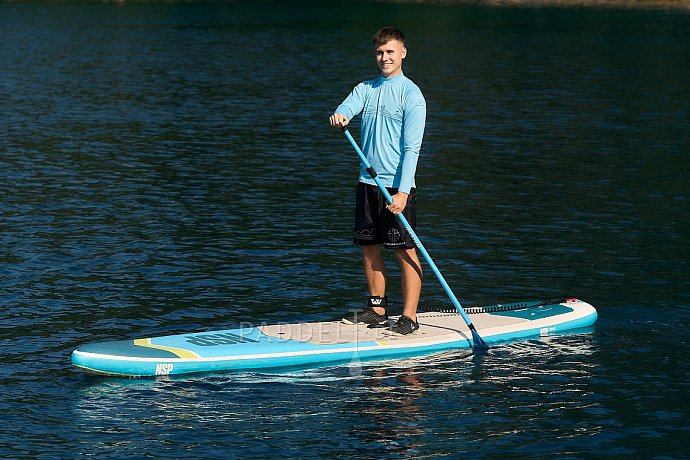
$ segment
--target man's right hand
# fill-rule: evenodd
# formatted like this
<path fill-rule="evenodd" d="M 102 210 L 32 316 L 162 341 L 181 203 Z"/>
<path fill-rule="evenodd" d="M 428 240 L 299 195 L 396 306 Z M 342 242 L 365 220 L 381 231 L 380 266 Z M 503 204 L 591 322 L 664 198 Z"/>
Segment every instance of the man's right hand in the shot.
<path fill-rule="evenodd" d="M 340 113 L 337 113 L 330 116 L 329 120 L 331 127 L 340 128 L 347 126 L 349 124 L 349 120 L 345 115 Z"/>

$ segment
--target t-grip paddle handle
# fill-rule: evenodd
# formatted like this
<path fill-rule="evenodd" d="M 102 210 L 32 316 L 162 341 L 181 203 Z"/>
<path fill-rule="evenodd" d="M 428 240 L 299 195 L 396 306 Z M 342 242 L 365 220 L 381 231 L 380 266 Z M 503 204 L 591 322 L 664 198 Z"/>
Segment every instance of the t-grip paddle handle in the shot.
<path fill-rule="evenodd" d="M 487 350 L 488 346 L 478 333 L 475 327 L 466 313 L 455 295 L 431 257 L 428 253 L 409 223 L 403 214 L 399 213 L 397 216 L 402 224 L 436 276 L 441 285 L 455 307 L 466 323 L 472 333 L 473 341 L 473 348 L 481 350 Z M 371 177 L 375 182 L 390 205 L 393 201 L 391 195 L 378 177 L 377 173 L 369 162 L 348 130 L 347 126 L 340 127 L 346 137 L 353 147 Z"/>

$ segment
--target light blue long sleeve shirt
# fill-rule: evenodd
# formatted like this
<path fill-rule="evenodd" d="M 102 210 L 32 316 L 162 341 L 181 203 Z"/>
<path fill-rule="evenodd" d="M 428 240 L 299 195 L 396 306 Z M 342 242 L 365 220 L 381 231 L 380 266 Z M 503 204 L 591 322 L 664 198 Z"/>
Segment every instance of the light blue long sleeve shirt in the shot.
<path fill-rule="evenodd" d="M 335 112 L 343 114 L 350 119 L 362 112 L 361 133 L 362 151 L 377 173 L 379 178 L 386 187 L 396 188 L 401 192 L 408 193 L 415 184 L 415 174 L 425 126 L 426 112 L 426 102 L 418 86 L 401 73 L 391 78 L 380 77 L 358 84 Z M 374 185 L 375 181 L 369 175 L 361 162 L 359 181 Z"/>

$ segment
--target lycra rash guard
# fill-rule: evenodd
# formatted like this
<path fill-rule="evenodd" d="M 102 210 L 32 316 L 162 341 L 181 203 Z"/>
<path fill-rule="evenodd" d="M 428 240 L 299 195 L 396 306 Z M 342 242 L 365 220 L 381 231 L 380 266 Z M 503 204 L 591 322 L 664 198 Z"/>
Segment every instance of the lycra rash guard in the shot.
<path fill-rule="evenodd" d="M 362 151 L 377 173 L 379 178 L 386 187 L 392 187 L 409 194 L 411 188 L 415 186 L 415 174 L 425 126 L 426 110 L 425 100 L 417 85 L 401 73 L 394 77 L 387 78 L 381 77 L 358 84 L 334 113 L 342 113 L 350 119 L 362 112 L 361 133 Z M 370 177 L 363 164 L 360 164 L 359 181 L 374 185 L 375 181 Z"/>

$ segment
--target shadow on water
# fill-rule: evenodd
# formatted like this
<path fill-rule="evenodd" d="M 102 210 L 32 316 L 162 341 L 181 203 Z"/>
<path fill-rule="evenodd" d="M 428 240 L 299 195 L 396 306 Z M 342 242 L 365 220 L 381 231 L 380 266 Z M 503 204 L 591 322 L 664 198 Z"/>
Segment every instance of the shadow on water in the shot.
<path fill-rule="evenodd" d="M 247 449 L 248 455 L 262 455 L 291 438 L 290 445 L 316 442 L 302 429 L 302 425 L 318 426 L 322 436 L 333 441 L 320 447 L 322 455 L 347 455 L 356 458 L 368 458 L 372 455 L 394 455 L 423 456 L 433 452 L 451 455 L 457 452 L 472 452 L 489 436 L 496 440 L 524 429 L 526 439 L 519 441 L 526 450 L 531 443 L 535 452 L 541 452 L 544 434 L 529 433 L 534 414 L 558 411 L 564 418 L 577 411 L 596 370 L 582 364 L 583 358 L 592 354 L 591 332 L 573 335 L 498 345 L 479 355 L 466 350 L 439 353 L 420 357 L 364 362 L 355 359 L 350 363 L 328 367 L 255 373 L 215 374 L 142 380 L 118 379 L 82 376 L 73 380 L 76 398 L 72 410 L 72 418 L 83 435 L 105 430 L 126 434 L 130 430 L 146 433 L 149 447 L 167 441 L 179 444 L 174 449 L 181 449 L 187 442 L 175 438 L 175 432 L 184 433 L 191 426 L 202 427 L 209 438 L 224 437 L 226 446 Z M 429 426 L 429 418 L 443 419 L 442 428 Z M 110 449 L 107 442 L 99 448 Z M 576 437 L 595 433 L 591 430 Z"/>

